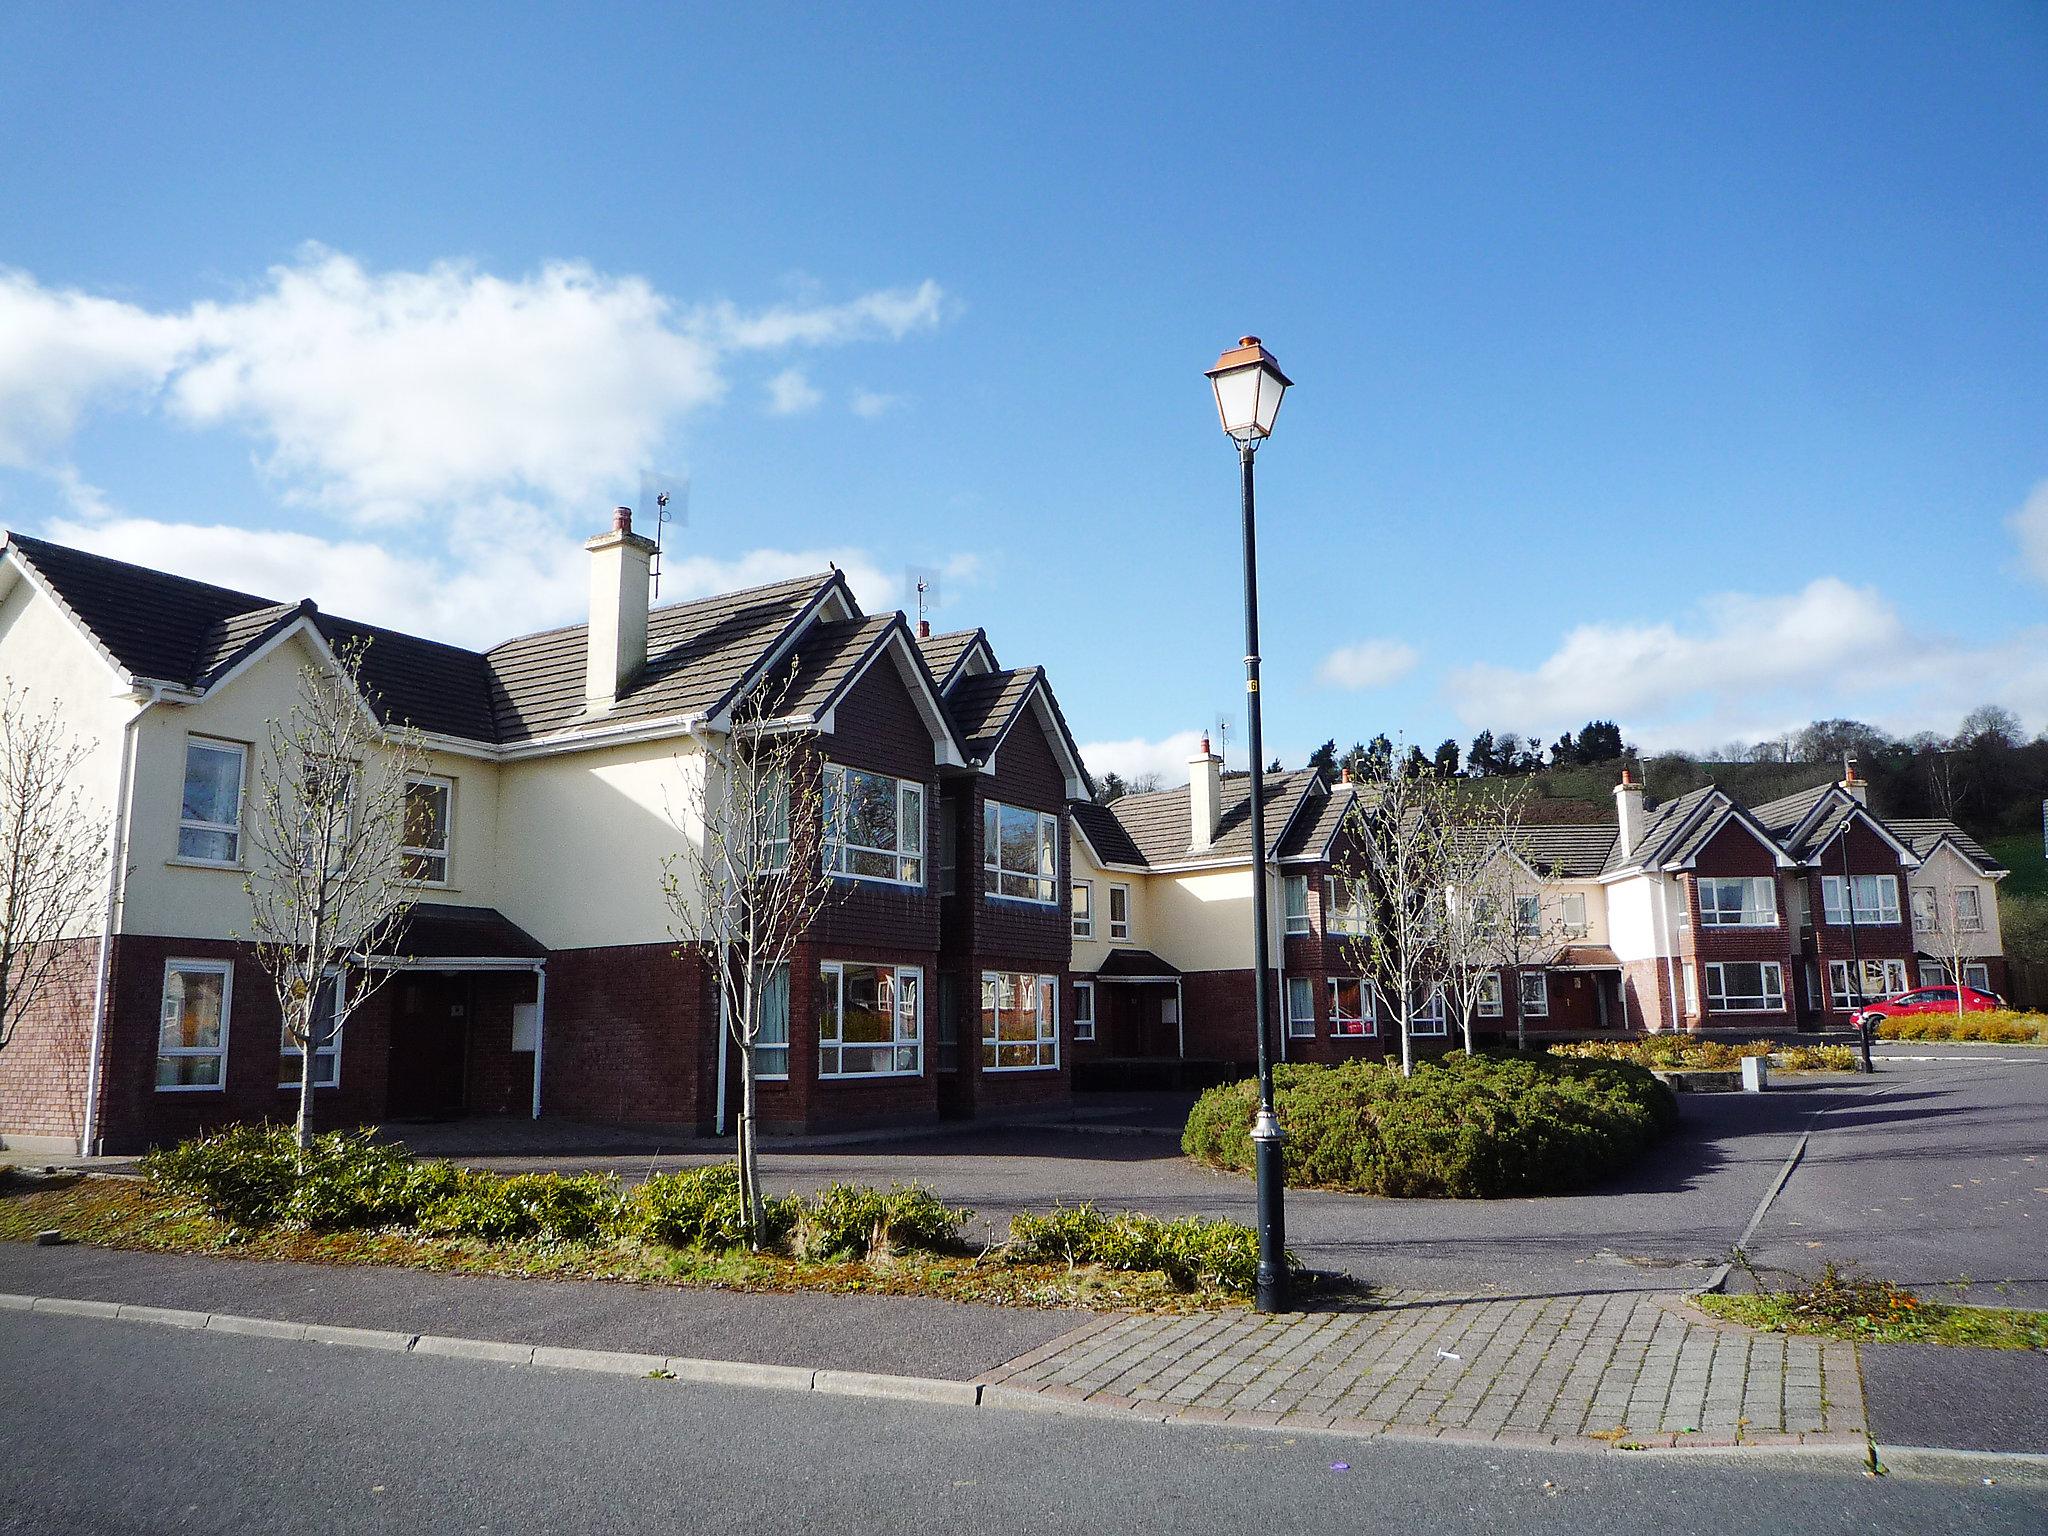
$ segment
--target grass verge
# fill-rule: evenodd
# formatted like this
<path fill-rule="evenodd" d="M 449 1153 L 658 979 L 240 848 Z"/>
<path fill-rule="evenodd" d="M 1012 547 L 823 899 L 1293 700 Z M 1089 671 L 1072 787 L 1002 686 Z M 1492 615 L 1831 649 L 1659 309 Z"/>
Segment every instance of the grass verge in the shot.
<path fill-rule="evenodd" d="M 1912 1343 L 2013 1350 L 2048 1350 L 2048 1313 L 1926 1301 L 1910 1290 L 1886 1279 L 1867 1277 L 1828 1262 L 1814 1280 L 1797 1288 L 1737 1295 L 1702 1295 L 1694 1303 L 1713 1316 L 1760 1330 L 1879 1343 Z"/>
<path fill-rule="evenodd" d="M 577 1241 L 430 1236 L 396 1229 L 318 1231 L 290 1224 L 252 1229 L 227 1224 L 139 1179 L 76 1175 L 45 1177 L 17 1175 L 0 1185 L 0 1241 L 28 1241 L 42 1230 L 57 1229 L 70 1241 L 104 1248 L 349 1265 L 383 1265 L 459 1274 L 708 1287 L 747 1292 L 809 1292 L 921 1296 L 1003 1306 L 1180 1311 L 1224 1309 L 1244 1305 L 1244 1298 L 1212 1289 L 1186 1291 L 1163 1274 L 1122 1271 L 1096 1264 L 1022 1261 L 1002 1254 L 905 1252 L 840 1262 L 620 1240 Z"/>

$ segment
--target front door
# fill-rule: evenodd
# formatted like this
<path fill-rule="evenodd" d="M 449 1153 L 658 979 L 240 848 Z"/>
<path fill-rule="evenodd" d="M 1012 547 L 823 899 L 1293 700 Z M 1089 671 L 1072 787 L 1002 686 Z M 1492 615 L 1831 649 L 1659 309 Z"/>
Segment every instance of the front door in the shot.
<path fill-rule="evenodd" d="M 464 1107 L 464 1084 L 472 990 L 468 977 L 425 973 L 401 976 L 392 983 L 394 994 L 386 1117 L 396 1120 L 444 1118 L 460 1114 Z"/>
<path fill-rule="evenodd" d="M 1098 1010 L 1108 1001 L 1105 1020 L 1099 1025 L 1109 1043 L 1108 1055 L 1124 1059 L 1152 1059 L 1178 1056 L 1178 1026 L 1166 1017 L 1165 1003 L 1175 995 L 1169 990 L 1152 985 L 1098 987 Z"/>

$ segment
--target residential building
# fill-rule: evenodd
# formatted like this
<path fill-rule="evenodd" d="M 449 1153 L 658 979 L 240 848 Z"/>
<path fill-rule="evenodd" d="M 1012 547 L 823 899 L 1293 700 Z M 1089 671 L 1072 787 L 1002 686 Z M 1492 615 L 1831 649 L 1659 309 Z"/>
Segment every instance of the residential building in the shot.
<path fill-rule="evenodd" d="M 82 785 L 105 816 L 115 855 L 101 920 L 73 938 L 78 984 L 51 998 L 0 1056 L 0 1136 L 13 1143 L 129 1151 L 233 1120 L 289 1118 L 301 1067 L 248 942 L 250 819 L 270 723 L 289 714 L 302 667 L 331 665 L 337 645 L 366 642 L 362 677 L 381 720 L 419 732 L 427 763 L 414 787 L 428 844 L 407 855 L 419 881 L 408 921 L 387 952 L 361 958 L 363 975 L 386 979 L 313 1066 L 322 1126 L 468 1113 L 541 1114 L 707 1130 L 725 1122 L 737 1072 L 703 947 L 678 941 L 661 885 L 665 863 L 688 835 L 689 786 L 705 780 L 707 742 L 730 730 L 740 702 L 772 677 L 780 722 L 806 731 L 828 807 L 821 843 L 836 889 L 773 994 L 759 1103 L 764 1127 L 791 1131 L 896 1123 L 1063 1100 L 1070 1080 L 1065 888 L 1068 805 L 1090 787 L 1042 672 L 1000 672 L 984 636 L 959 645 L 914 634 L 901 613 L 865 614 L 837 569 L 704 599 L 650 607 L 651 543 L 624 511 L 589 545 L 590 619 L 476 652 L 16 535 L 0 550 L 0 675 L 57 704 L 90 751 Z"/>

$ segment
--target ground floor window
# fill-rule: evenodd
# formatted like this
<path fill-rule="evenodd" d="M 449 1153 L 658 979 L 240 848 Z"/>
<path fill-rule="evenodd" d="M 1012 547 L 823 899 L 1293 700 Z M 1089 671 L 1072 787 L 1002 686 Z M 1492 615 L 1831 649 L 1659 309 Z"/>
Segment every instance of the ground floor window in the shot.
<path fill-rule="evenodd" d="M 316 1088 L 338 1086 L 340 1041 L 335 1031 L 337 1008 L 343 1000 L 344 979 L 337 973 L 329 975 L 323 983 L 315 1005 L 312 1034 L 316 1044 L 313 1083 Z M 300 1086 L 302 1053 L 287 1027 L 281 1026 L 280 1087 L 296 1089 Z"/>
<path fill-rule="evenodd" d="M 1057 977 L 988 972 L 982 975 L 982 1068 L 990 1071 L 1050 1069 L 1058 1066 Z"/>
<path fill-rule="evenodd" d="M 1524 971 L 1518 975 L 1518 1001 L 1522 1015 L 1529 1017 L 1546 1017 L 1549 1012 L 1547 974 L 1540 971 Z"/>
<path fill-rule="evenodd" d="M 166 964 L 160 1007 L 160 1027 L 155 1086 L 162 1091 L 222 1090 L 232 983 L 232 962 L 171 960 Z"/>
<path fill-rule="evenodd" d="M 1332 978 L 1327 983 L 1330 1007 L 1331 1031 L 1335 1036 L 1356 1037 L 1368 1036 L 1377 1033 L 1373 993 L 1369 986 L 1356 978 Z"/>
<path fill-rule="evenodd" d="M 1896 959 L 1869 959 L 1860 962 L 1860 988 L 1852 972 L 1852 962 L 1831 961 L 1828 966 L 1832 1007 L 1845 1010 L 1908 990 L 1906 962 Z"/>
<path fill-rule="evenodd" d="M 1310 977 L 1288 977 L 1287 981 L 1286 1002 L 1287 1035 L 1291 1038 L 1314 1038 L 1316 1030 L 1313 1002 L 1313 986 Z"/>
<path fill-rule="evenodd" d="M 760 983 L 754 1051 L 755 1072 L 757 1079 L 786 1079 L 789 1074 L 790 972 L 787 966 L 774 967 Z"/>
<path fill-rule="evenodd" d="M 1502 977 L 1500 972 L 1492 971 L 1483 976 L 1480 981 L 1477 1003 L 1477 1012 L 1480 1017 L 1499 1018 L 1504 1012 Z"/>
<path fill-rule="evenodd" d="M 922 1071 L 921 1014 L 921 969 L 850 962 L 825 962 L 820 966 L 819 1037 L 821 1077 L 916 1075 Z"/>
<path fill-rule="evenodd" d="M 1682 979 L 1685 1011 L 1688 1016 L 1697 1016 L 1699 1012 L 1699 998 L 1696 965 L 1690 960 L 1683 962 L 1682 971 Z"/>
<path fill-rule="evenodd" d="M 1447 1020 L 1443 993 L 1439 990 L 1432 990 L 1426 997 L 1420 1000 L 1411 1021 L 1411 1033 L 1416 1036 L 1441 1036 L 1447 1033 Z"/>
<path fill-rule="evenodd" d="M 1075 985 L 1074 1032 L 1077 1041 L 1092 1041 L 1096 1038 L 1095 989 L 1093 983 L 1081 982 Z"/>
<path fill-rule="evenodd" d="M 1717 1012 L 1781 1012 L 1785 1009 L 1782 963 L 1770 962 L 1709 962 L 1705 965 L 1708 1009 Z"/>
<path fill-rule="evenodd" d="M 1921 960 L 1918 966 L 1918 984 L 1924 986 L 1953 984 L 1952 967 L 1948 962 Z M 1988 964 L 1981 962 L 1965 962 L 1962 968 L 1964 985 L 1982 991 L 1990 992 L 1990 974 Z"/>

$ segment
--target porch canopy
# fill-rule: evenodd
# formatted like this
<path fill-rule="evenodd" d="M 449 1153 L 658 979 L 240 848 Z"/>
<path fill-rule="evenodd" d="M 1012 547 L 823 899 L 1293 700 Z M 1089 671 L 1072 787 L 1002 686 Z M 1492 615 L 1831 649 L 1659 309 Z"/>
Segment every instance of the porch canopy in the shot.
<path fill-rule="evenodd" d="M 1607 945 L 1569 945 L 1561 949 L 1549 965 L 1549 969 L 1564 971 L 1597 972 L 1620 972 L 1622 967 L 1614 951 Z"/>
<path fill-rule="evenodd" d="M 1125 948 L 1114 950 L 1107 956 L 1094 974 L 1094 979 L 1101 982 L 1134 984 L 1153 983 L 1173 985 L 1179 982 L 1182 974 L 1179 969 L 1149 950 Z"/>

